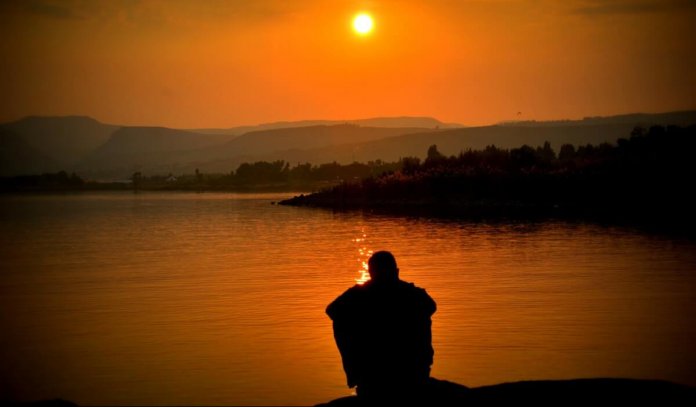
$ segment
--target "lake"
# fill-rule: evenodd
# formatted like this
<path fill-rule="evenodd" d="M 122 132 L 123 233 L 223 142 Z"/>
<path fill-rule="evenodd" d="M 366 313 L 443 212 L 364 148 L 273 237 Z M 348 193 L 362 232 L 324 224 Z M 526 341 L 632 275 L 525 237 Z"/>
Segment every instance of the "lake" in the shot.
<path fill-rule="evenodd" d="M 35 400 L 60 397 L 85 405 L 235 405 L 311 405 L 349 394 L 325 306 L 360 278 L 370 251 L 389 250 L 395 254 L 403 279 L 426 289 L 439 305 L 433 319 L 434 377 L 473 386 L 520 380 L 616 377 L 663 379 L 696 386 L 696 241 L 649 234 L 626 228 L 562 222 L 514 223 L 483 223 L 351 213 L 271 205 L 292 194 L 176 193 L 112 193 L 0 196 L 0 400 Z"/>

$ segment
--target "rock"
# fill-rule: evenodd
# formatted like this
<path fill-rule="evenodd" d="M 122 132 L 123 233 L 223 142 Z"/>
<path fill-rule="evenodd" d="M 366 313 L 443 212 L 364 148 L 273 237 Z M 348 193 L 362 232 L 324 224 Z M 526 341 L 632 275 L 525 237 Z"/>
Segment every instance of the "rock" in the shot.
<path fill-rule="evenodd" d="M 605 378 L 564 380 L 523 381 L 471 388 L 452 382 L 432 378 L 428 394 L 416 404 L 435 406 L 471 406 L 494 405 L 584 405 L 603 404 L 610 402 L 626 405 L 689 406 L 696 405 L 696 388 L 665 381 L 653 380 L 619 379 L 609 379 Z M 370 405 L 356 396 L 350 396 L 337 399 L 317 406 L 334 407 L 346 407 Z M 390 401 L 399 402 L 403 400 L 389 400 L 387 405 L 396 405 Z"/>

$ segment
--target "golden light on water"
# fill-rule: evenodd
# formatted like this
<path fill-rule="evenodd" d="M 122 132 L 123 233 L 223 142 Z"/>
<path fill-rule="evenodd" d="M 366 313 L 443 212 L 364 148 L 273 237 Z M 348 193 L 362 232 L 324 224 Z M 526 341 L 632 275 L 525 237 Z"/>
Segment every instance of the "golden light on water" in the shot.
<path fill-rule="evenodd" d="M 368 265 L 366 261 L 362 261 L 362 267 L 357 271 L 361 274 L 360 275 L 356 280 L 357 284 L 361 285 L 370 280 L 370 277 L 368 271 Z"/>
<path fill-rule="evenodd" d="M 352 241 L 358 243 L 358 251 L 359 257 L 356 259 L 360 266 L 358 270 L 359 276 L 355 280 L 357 284 L 361 285 L 370 280 L 368 269 L 368 260 L 373 253 L 373 250 L 368 249 L 366 246 L 367 235 L 363 233 L 361 238 L 357 238 Z"/>
<path fill-rule="evenodd" d="M 638 234 L 633 231 L 588 224 L 545 223 L 517 224 L 444 222 L 349 213 L 339 216 L 258 204 L 260 200 L 278 200 L 281 196 L 219 193 L 95 194 L 2 197 L 0 216 L 7 238 L 0 246 L 2 263 L 0 301 L 3 351 L 2 391 L 24 401 L 63 397 L 82 405 L 308 405 L 349 395 L 326 306 L 351 285 L 368 281 L 367 260 L 381 248 L 394 252 L 404 280 L 426 289 L 440 307 L 433 318 L 434 376 L 475 387 L 530 378 L 619 377 L 658 378 L 696 386 L 693 317 L 695 284 L 696 246 L 693 242 Z M 80 245 L 61 244 L 80 240 Z"/>

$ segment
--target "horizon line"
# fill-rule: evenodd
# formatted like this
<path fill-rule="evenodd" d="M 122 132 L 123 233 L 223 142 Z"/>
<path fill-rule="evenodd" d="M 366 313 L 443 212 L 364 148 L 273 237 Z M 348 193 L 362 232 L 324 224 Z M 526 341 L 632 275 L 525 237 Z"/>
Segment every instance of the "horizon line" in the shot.
<path fill-rule="evenodd" d="M 529 123 L 568 122 L 592 119 L 639 115 L 653 115 L 696 112 L 696 107 L 655 112 L 645 111 L 635 111 L 602 115 L 585 115 L 573 118 L 548 118 L 544 119 L 532 118 L 517 118 L 500 120 L 483 124 L 468 124 L 457 121 L 444 121 L 434 116 L 422 115 L 375 116 L 356 119 L 314 119 L 280 120 L 261 122 L 254 124 L 242 124 L 226 126 L 209 126 L 179 127 L 160 124 L 115 124 L 114 122 L 104 121 L 96 117 L 86 114 L 45 115 L 41 114 L 28 114 L 12 120 L 0 122 L 1 126 L 33 118 L 85 118 L 93 120 L 101 124 L 124 127 L 150 127 L 192 131 L 197 130 L 226 130 L 238 128 L 301 123 L 306 122 L 333 122 L 337 124 L 350 123 L 362 121 L 386 119 L 431 119 L 447 126 L 470 127 L 482 127 L 515 123 Z"/>

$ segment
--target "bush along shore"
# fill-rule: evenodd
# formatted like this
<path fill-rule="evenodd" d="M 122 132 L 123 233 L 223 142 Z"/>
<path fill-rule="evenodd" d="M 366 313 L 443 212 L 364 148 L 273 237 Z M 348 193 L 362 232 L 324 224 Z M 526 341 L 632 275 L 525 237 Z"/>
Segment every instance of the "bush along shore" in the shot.
<path fill-rule="evenodd" d="M 647 130 L 637 127 L 628 138 L 620 138 L 616 144 L 587 145 L 578 147 L 568 144 L 562 146 L 557 154 L 548 143 L 535 148 L 526 145 L 510 150 L 489 146 L 483 150 L 461 152 L 458 156 L 443 156 L 435 145 L 431 146 L 423 163 L 418 158 L 403 158 L 402 169 L 355 182 L 348 182 L 308 195 L 300 195 L 279 203 L 285 205 L 317 207 L 336 209 L 364 209 L 394 213 L 409 213 L 476 218 L 541 218 L 553 217 L 648 223 L 680 227 L 693 227 L 696 202 L 692 193 L 696 172 L 696 127 L 656 126 Z"/>
<path fill-rule="evenodd" d="M 402 167 L 402 162 L 385 162 L 378 160 L 362 163 L 340 164 L 336 162 L 313 165 L 309 163 L 298 164 L 292 168 L 287 161 L 279 160 L 274 162 L 261 161 L 240 164 L 236 171 L 225 173 L 204 173 L 196 169 L 194 174 L 147 174 L 137 171 L 128 177 L 120 180 L 100 181 L 85 179 L 74 173 L 69 174 L 65 171 L 54 173 L 0 177 L 0 192 L 10 193 L 23 192 L 69 192 L 111 190 L 155 191 L 220 191 L 253 192 L 312 191 L 336 185 L 345 180 L 359 180 L 373 175 L 397 170 Z"/>

